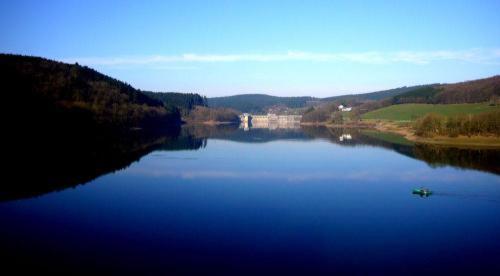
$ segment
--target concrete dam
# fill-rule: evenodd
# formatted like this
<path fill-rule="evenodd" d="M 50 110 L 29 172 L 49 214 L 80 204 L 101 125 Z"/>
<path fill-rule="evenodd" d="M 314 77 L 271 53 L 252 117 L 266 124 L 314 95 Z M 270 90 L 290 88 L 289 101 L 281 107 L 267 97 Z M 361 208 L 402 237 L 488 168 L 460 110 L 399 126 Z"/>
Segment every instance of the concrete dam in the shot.
<path fill-rule="evenodd" d="M 255 128 L 267 128 L 271 129 L 282 128 L 295 128 L 300 127 L 300 123 L 302 116 L 300 115 L 278 115 L 274 114 L 260 115 L 254 115 L 246 113 L 240 115 L 240 119 L 243 126 Z"/>

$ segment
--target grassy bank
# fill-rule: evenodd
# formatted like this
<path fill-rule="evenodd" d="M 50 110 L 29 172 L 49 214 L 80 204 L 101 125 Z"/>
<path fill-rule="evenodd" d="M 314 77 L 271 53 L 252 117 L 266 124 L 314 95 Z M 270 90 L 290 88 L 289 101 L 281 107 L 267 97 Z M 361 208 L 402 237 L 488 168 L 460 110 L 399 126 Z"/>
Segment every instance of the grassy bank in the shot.
<path fill-rule="evenodd" d="M 491 106 L 487 103 L 479 103 L 475 104 L 421 104 L 403 104 L 393 105 L 375 110 L 362 115 L 361 118 L 367 120 L 378 120 L 401 121 L 413 121 L 429 113 L 434 113 L 446 116 L 449 116 L 465 114 L 477 114 L 490 111 L 500 110 L 500 106 Z"/>
<path fill-rule="evenodd" d="M 420 143 L 451 146 L 461 148 L 500 148 L 500 137 L 491 135 L 477 136 L 466 136 L 460 135 L 456 137 L 451 137 L 442 135 L 438 135 L 431 137 L 421 137 L 416 135 L 411 123 L 401 123 L 386 121 L 378 121 L 373 127 L 379 131 L 392 133 L 400 135 L 408 140 L 416 143 Z"/>

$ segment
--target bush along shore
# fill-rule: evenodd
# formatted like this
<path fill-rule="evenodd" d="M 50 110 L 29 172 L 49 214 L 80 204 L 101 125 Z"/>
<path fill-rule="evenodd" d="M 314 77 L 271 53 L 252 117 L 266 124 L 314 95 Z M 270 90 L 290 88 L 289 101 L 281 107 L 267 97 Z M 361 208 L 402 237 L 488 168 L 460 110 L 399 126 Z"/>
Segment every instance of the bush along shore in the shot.
<path fill-rule="evenodd" d="M 467 146 L 480 147 L 500 148 L 500 111 L 495 111 L 471 115 L 473 114 L 449 116 L 445 116 L 432 113 L 426 115 L 418 119 L 414 122 L 401 123 L 385 121 L 377 121 L 374 125 L 375 128 L 381 131 L 395 132 L 412 141 L 426 143 L 458 146 L 469 147 Z"/>

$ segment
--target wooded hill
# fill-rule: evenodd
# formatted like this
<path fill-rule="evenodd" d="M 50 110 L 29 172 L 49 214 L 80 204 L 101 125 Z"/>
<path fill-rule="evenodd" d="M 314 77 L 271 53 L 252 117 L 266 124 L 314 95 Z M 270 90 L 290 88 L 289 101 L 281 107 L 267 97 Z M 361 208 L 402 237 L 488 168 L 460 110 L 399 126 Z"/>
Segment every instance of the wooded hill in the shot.
<path fill-rule="evenodd" d="M 266 113 L 269 107 L 280 105 L 290 108 L 300 108 L 305 106 L 308 102 L 317 100 L 317 98 L 309 97 L 281 97 L 262 94 L 241 94 L 243 95 L 238 95 L 223 97 L 208 98 L 208 106 L 218 108 L 229 108 L 244 112 L 259 114 L 262 113 Z"/>
<path fill-rule="evenodd" d="M 275 106 L 284 106 L 290 108 L 303 108 L 311 106 L 316 106 L 328 103 L 336 102 L 340 104 L 347 104 L 360 103 L 368 101 L 374 101 L 384 99 L 411 91 L 420 88 L 432 85 L 422 85 L 420 86 L 402 87 L 398 88 L 367 93 L 359 94 L 352 94 L 323 98 L 319 98 L 307 96 L 299 97 L 284 97 L 272 96 L 264 94 L 246 94 L 222 97 L 208 98 L 208 107 L 219 107 L 230 108 L 244 112 L 260 114 L 261 113 L 266 113 L 269 108 Z"/>
<path fill-rule="evenodd" d="M 12 117 L 10 121 L 13 124 L 26 126 L 31 125 L 59 124 L 59 127 L 70 127 L 77 126 L 78 128 L 99 126 L 103 128 L 126 129 L 134 127 L 146 128 L 161 125 L 174 125 L 180 123 L 180 115 L 178 109 L 172 106 L 166 106 L 160 101 L 147 96 L 128 84 L 105 75 L 85 66 L 64 63 L 37 57 L 4 54 L 0 54 L 0 75 L 2 80 L 4 103 L 4 111 Z"/>
<path fill-rule="evenodd" d="M 185 115 L 191 110 L 195 108 L 195 106 L 202 106 L 207 107 L 207 98 L 196 93 L 189 93 L 167 92 L 160 92 L 140 91 L 152 98 L 160 101 L 166 106 L 174 106 L 181 109 L 181 110 Z"/>
<path fill-rule="evenodd" d="M 421 103 L 444 104 L 473 103 L 485 102 L 491 100 L 495 101 L 496 98 L 500 98 L 500 76 L 493 76 L 493 77 L 451 84 L 444 84 L 428 86 L 409 91 L 405 93 L 395 96 L 392 100 L 392 104 L 411 103 Z"/>
<path fill-rule="evenodd" d="M 351 94 L 322 98 L 318 98 L 306 96 L 302 97 L 280 97 L 261 94 L 249 94 L 221 97 L 208 98 L 208 107 L 222 107 L 235 109 L 242 112 L 257 113 L 266 113 L 268 109 L 274 106 L 285 106 L 289 108 L 303 108 L 313 106 L 317 107 L 330 103 L 341 104 L 353 106 L 361 106 L 361 113 L 365 112 L 393 104 L 410 103 L 434 103 L 432 104 L 471 103 L 485 102 L 490 100 L 497 101 L 500 97 L 500 75 L 488 78 L 451 84 L 434 84 L 411 86 L 360 94 Z"/>

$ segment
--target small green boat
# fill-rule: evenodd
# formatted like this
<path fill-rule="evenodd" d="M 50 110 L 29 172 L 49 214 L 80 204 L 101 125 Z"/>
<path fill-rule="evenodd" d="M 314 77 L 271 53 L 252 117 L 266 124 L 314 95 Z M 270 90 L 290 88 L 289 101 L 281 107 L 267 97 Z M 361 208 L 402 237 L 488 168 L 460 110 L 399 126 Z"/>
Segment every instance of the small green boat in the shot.
<path fill-rule="evenodd" d="M 425 196 L 426 197 L 431 195 L 432 193 L 433 192 L 428 189 L 424 188 L 419 188 L 421 189 L 413 189 L 413 192 L 411 193 L 419 195 L 423 197 Z"/>

